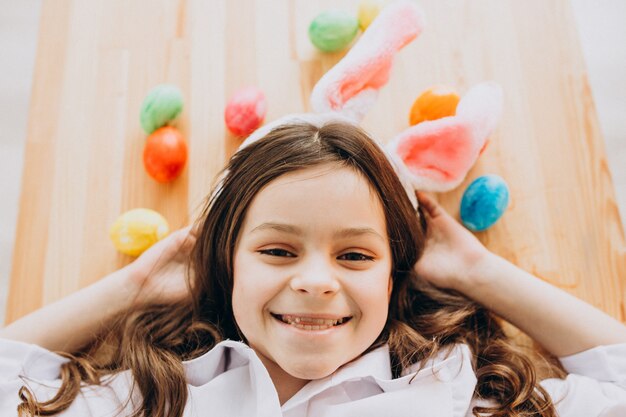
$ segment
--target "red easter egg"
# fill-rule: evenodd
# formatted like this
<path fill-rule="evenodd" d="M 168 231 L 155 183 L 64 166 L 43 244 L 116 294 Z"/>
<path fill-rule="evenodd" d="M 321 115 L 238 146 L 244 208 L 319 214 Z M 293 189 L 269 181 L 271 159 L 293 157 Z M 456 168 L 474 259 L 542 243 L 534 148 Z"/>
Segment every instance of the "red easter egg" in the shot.
<path fill-rule="evenodd" d="M 234 93 L 226 106 L 224 117 L 227 128 L 234 134 L 240 136 L 247 136 L 259 127 L 262 123 L 265 117 L 267 109 L 267 104 L 264 93 L 259 89 L 255 87 L 247 87 Z"/>
<path fill-rule="evenodd" d="M 165 126 L 156 130 L 148 137 L 144 148 L 143 159 L 145 169 L 150 176 L 157 181 L 163 183 L 168 182 L 176 178 L 181 172 L 187 160 L 187 145 L 181 133 L 173 127 Z"/>

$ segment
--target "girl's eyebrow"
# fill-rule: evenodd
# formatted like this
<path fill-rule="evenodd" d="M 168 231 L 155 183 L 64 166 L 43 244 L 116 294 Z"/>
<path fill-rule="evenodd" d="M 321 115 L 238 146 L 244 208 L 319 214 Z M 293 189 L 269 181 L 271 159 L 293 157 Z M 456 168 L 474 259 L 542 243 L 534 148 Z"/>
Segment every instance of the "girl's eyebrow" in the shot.
<path fill-rule="evenodd" d="M 251 232 L 266 230 L 276 230 L 280 232 L 301 236 L 304 234 L 301 228 L 297 226 L 283 223 L 273 222 L 265 222 L 251 230 Z M 365 234 L 372 234 L 384 242 L 385 240 L 380 234 L 373 229 L 368 227 L 357 227 L 353 228 L 345 228 L 334 233 L 333 238 L 344 238 L 364 235 Z"/>

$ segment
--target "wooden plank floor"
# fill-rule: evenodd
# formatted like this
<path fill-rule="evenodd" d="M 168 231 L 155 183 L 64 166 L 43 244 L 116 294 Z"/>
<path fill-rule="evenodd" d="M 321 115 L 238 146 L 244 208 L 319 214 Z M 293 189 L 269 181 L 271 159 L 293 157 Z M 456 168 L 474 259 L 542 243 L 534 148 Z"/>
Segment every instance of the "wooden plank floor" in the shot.
<path fill-rule="evenodd" d="M 316 52 L 305 35 L 308 24 L 317 13 L 335 6 L 356 12 L 359 1 L 256 0 L 104 1 L 59 1 L 43 3 L 26 147 L 21 200 L 7 310 L 7 323 L 93 281 L 131 261 L 114 250 L 108 238 L 108 227 L 122 211 L 138 207 L 153 208 L 164 215 L 174 229 L 187 224 L 195 215 L 217 172 L 239 142 L 227 134 L 223 123 L 223 106 L 232 92 L 245 85 L 254 84 L 265 90 L 269 104 L 268 121 L 291 112 L 307 110 L 309 91 L 322 74 L 343 56 Z M 623 234 L 599 127 L 570 7 L 566 0 L 520 2 L 512 0 L 460 1 L 422 1 L 427 23 L 423 35 L 399 54 L 390 82 L 363 125 L 374 134 L 386 141 L 407 126 L 408 109 L 417 95 L 428 86 L 441 83 L 453 85 L 462 92 L 486 78 L 500 82 L 505 92 L 504 115 L 489 147 L 459 189 L 440 196 L 440 201 L 456 215 L 461 195 L 471 180 L 485 173 L 497 173 L 507 180 L 512 196 L 510 209 L 495 227 L 477 235 L 491 249 L 524 268 L 590 302 L 624 322 L 626 261 Z M 191 151 L 188 165 L 182 176 L 170 185 L 157 184 L 144 173 L 141 158 L 145 136 L 139 124 L 139 107 L 149 88 L 164 82 L 174 83 L 183 90 L 186 106 L 177 125 L 186 136 Z"/>

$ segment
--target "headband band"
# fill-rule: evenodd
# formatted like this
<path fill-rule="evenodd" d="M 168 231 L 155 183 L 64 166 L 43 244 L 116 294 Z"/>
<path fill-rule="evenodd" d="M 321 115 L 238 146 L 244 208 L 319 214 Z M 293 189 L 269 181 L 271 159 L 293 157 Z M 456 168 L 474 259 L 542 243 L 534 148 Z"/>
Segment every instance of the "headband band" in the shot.
<path fill-rule="evenodd" d="M 278 127 L 284 125 L 302 123 L 307 123 L 319 128 L 331 122 L 341 122 L 350 124 L 359 127 L 357 123 L 352 119 L 335 112 L 327 113 L 309 113 L 293 114 L 285 116 L 261 127 L 255 131 L 239 146 L 238 151 L 266 136 L 269 132 Z M 394 169 L 414 208 L 417 212 L 418 202 L 415 192 L 404 164 L 396 157 L 384 146 L 378 141 L 374 139 L 374 143 L 381 149 Z"/>

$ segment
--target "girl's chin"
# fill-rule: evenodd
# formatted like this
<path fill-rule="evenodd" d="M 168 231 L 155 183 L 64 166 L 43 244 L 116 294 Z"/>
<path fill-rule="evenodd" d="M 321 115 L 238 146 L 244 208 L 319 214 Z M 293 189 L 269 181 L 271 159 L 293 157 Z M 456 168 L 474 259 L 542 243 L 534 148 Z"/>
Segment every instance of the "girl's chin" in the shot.
<path fill-rule="evenodd" d="M 270 373 L 280 370 L 295 378 L 306 380 L 320 379 L 329 376 L 342 365 L 342 359 L 329 360 L 329 353 L 312 356 L 310 355 L 299 355 L 297 360 L 293 359 L 298 353 L 288 353 L 284 351 L 278 352 L 272 352 L 268 349 L 267 354 L 261 352 L 253 346 L 252 348 L 256 351 L 257 355 L 261 360 Z M 292 360 L 282 360 L 279 358 L 289 358 Z"/>
<path fill-rule="evenodd" d="M 318 366 L 311 366 L 311 364 L 302 362 L 304 363 L 299 363 L 279 364 L 283 370 L 295 378 L 307 380 L 315 380 L 324 378 L 330 375 L 334 372 L 342 365 L 340 364 L 333 364 L 329 363 L 323 364 L 318 364 Z"/>

